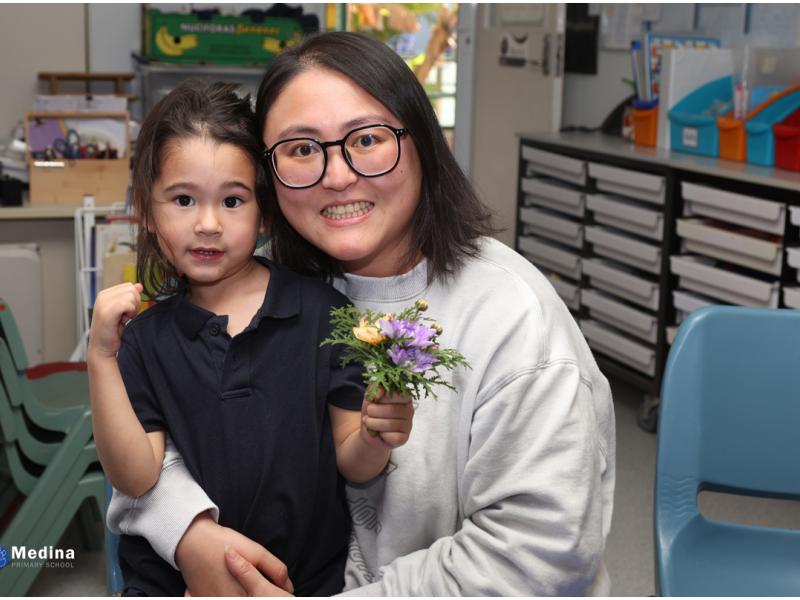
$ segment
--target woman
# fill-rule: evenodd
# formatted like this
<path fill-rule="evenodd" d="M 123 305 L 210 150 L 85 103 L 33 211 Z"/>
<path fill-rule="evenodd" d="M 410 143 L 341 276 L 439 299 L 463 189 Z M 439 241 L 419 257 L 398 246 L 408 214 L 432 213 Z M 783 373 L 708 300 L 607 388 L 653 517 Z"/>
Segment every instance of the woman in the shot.
<path fill-rule="evenodd" d="M 458 349 L 473 367 L 453 373 L 454 392 L 440 389 L 439 400 L 425 399 L 417 405 L 410 441 L 395 452 L 383 475 L 366 484 L 347 487 L 354 528 L 344 586 L 353 595 L 608 595 L 610 587 L 602 556 L 611 521 L 615 468 L 614 418 L 610 390 L 576 324 L 546 278 L 521 256 L 489 237 L 488 216 L 450 154 L 426 94 L 402 60 L 382 44 L 352 33 L 329 33 L 310 38 L 275 59 L 260 86 L 256 110 L 272 178 L 272 250 L 274 259 L 296 270 L 328 278 L 359 307 L 386 312 L 399 310 L 421 297 L 428 301 L 431 315 L 444 325 L 441 345 Z M 108 522 L 147 538 L 165 559 L 178 562 L 191 593 L 282 593 L 247 564 L 252 563 L 275 583 L 291 589 L 280 561 L 250 541 L 213 523 L 214 507 L 187 474 L 178 456 L 169 454 L 155 490 L 136 500 L 115 497 Z M 363 161 L 350 148 L 374 144 L 383 147 L 380 160 Z M 225 573 L 226 565 L 237 576 L 240 587 Z"/>

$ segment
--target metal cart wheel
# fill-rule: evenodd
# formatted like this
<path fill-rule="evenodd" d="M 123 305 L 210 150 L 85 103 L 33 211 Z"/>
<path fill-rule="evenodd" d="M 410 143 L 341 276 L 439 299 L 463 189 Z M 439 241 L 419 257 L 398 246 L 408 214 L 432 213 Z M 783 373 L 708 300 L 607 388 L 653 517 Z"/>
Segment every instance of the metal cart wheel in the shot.
<path fill-rule="evenodd" d="M 659 397 L 646 394 L 643 399 L 637 417 L 637 422 L 641 429 L 650 433 L 654 433 L 657 431 L 660 399 Z"/>

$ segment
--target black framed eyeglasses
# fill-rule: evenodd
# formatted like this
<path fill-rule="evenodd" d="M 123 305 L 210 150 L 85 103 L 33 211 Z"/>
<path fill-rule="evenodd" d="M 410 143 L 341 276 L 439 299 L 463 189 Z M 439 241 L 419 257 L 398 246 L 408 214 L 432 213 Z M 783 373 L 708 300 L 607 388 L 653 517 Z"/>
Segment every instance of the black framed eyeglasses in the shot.
<path fill-rule="evenodd" d="M 264 158 L 270 165 L 273 172 L 281 183 L 287 187 L 297 189 L 312 187 L 321 181 L 325 174 L 328 162 L 328 147 L 339 146 L 346 163 L 357 174 L 364 177 L 376 177 L 384 175 L 393 170 L 399 162 L 401 149 L 400 139 L 409 133 L 406 128 L 397 128 L 384 124 L 362 126 L 352 130 L 339 140 L 323 142 L 309 137 L 301 137 L 282 140 L 264 151 Z"/>

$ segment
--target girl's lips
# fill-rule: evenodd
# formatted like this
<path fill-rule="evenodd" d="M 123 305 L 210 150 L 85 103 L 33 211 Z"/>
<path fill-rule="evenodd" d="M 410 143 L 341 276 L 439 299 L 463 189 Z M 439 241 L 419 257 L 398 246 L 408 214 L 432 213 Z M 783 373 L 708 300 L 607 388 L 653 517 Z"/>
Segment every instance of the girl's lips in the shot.
<path fill-rule="evenodd" d="M 210 248 L 195 248 L 188 251 L 193 258 L 203 261 L 210 262 L 221 259 L 224 254 L 225 253 L 221 250 Z"/>

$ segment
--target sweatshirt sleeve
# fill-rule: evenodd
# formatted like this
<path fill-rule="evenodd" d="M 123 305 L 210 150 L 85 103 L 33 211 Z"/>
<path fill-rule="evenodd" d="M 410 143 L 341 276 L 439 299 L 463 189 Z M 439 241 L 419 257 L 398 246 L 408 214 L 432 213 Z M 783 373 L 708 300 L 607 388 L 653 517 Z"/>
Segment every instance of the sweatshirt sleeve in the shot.
<path fill-rule="evenodd" d="M 398 558 L 381 569 L 379 580 L 365 587 L 349 590 L 345 595 L 370 596 L 576 596 L 593 593 L 609 594 L 602 560 L 613 498 L 614 467 L 613 446 L 613 422 L 597 422 L 595 401 L 611 404 L 610 389 L 603 379 L 603 389 L 591 389 L 574 361 L 567 360 L 519 370 L 480 396 L 472 418 L 470 447 L 458 491 L 464 517 L 460 528 L 454 535 L 440 538 L 429 547 Z M 601 589 L 593 587 L 597 576 Z"/>
<path fill-rule="evenodd" d="M 107 513 L 107 525 L 112 532 L 145 537 L 157 554 L 176 569 L 175 552 L 178 544 L 189 526 L 196 516 L 207 510 L 214 520 L 218 522 L 219 514 L 218 508 L 191 476 L 171 439 L 167 437 L 164 460 L 159 478 L 155 486 L 141 497 L 130 497 L 114 489 Z"/>

